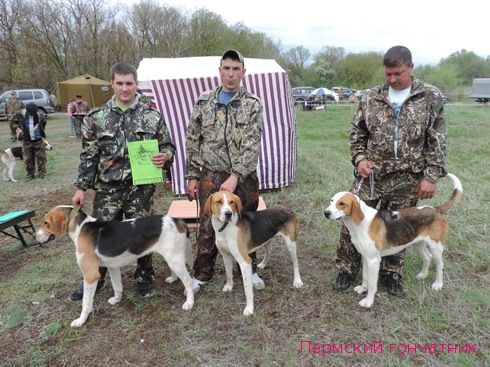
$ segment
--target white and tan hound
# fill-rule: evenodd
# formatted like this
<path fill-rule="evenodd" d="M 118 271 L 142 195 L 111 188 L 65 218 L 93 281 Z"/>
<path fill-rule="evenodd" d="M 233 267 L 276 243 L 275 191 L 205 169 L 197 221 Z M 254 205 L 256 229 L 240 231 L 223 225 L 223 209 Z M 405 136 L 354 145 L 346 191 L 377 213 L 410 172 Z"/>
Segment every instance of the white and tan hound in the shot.
<path fill-rule="evenodd" d="M 216 235 L 216 245 L 223 257 L 226 274 L 226 283 L 222 291 L 227 292 L 233 290 L 233 260 L 237 261 L 241 271 L 246 299 L 246 306 L 243 312 L 245 316 L 252 315 L 254 311 L 251 259 L 248 255 L 265 244 L 266 254 L 263 261 L 257 266 L 265 268 L 270 251 L 270 243 L 264 244 L 274 236 L 279 235 L 285 240 L 293 265 L 294 277 L 293 286 L 297 288 L 302 287 L 303 283 L 300 276 L 296 250 L 296 241 L 299 230 L 299 221 L 291 211 L 281 206 L 277 206 L 256 212 L 242 212 L 242 204 L 240 198 L 232 193 L 225 191 L 219 191 L 209 197 L 204 206 L 204 212 L 211 216 L 212 225 Z"/>
<path fill-rule="evenodd" d="M 98 268 L 107 266 L 115 295 L 107 301 L 113 305 L 121 301 L 123 289 L 120 268 L 150 253 L 157 253 L 164 257 L 172 273 L 166 280 L 169 284 L 179 278 L 185 286 L 186 301 L 181 308 L 188 311 L 193 307 L 194 301 L 191 278 L 186 268 L 186 261 L 189 266 L 191 262 L 190 243 L 188 236 L 187 226 L 184 221 L 166 216 L 154 216 L 122 221 L 100 221 L 88 215 L 77 207 L 69 206 L 57 206 L 49 211 L 44 217 L 42 226 L 38 229 L 35 235 L 36 239 L 39 243 L 45 243 L 66 232 L 75 244 L 77 262 L 84 279 L 83 307 L 80 317 L 71 323 L 71 327 L 80 327 L 85 323 L 93 308 L 93 301 L 97 283 L 100 276 Z"/>
<path fill-rule="evenodd" d="M 440 206 L 436 207 L 424 206 L 408 208 L 397 211 L 377 210 L 370 207 L 357 196 L 348 192 L 340 192 L 334 195 L 324 213 L 327 219 L 342 219 L 350 234 L 353 244 L 362 257 L 362 284 L 353 288 L 359 295 L 367 291 L 367 296 L 359 302 L 360 306 L 368 308 L 372 306 L 377 289 L 378 274 L 380 265 L 381 257 L 392 255 L 401 251 L 411 245 L 415 245 L 423 260 L 422 269 L 417 276 L 418 279 L 425 279 L 428 273 L 431 258 L 433 255 L 436 266 L 436 277 L 432 286 L 432 290 L 440 290 L 443 285 L 443 260 L 442 256 L 448 230 L 448 222 L 442 215 L 461 199 L 463 190 L 460 180 L 454 174 L 448 174 L 453 183 L 453 191 L 449 200 Z"/>
<path fill-rule="evenodd" d="M 13 173 L 17 160 L 23 160 L 23 148 L 19 146 L 5 149 L 0 149 L 0 153 L 1 159 L 5 166 L 3 169 L 2 174 L 3 180 L 17 182 L 13 177 Z M 43 139 L 44 144 L 46 150 L 52 150 L 53 148 L 46 139 Z"/>

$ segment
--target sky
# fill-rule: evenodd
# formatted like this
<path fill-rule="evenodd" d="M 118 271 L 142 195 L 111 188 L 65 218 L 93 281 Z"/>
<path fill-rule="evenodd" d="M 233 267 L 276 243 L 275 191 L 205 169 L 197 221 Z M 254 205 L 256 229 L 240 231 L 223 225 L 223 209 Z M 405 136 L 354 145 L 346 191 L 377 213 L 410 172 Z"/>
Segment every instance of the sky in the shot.
<path fill-rule="evenodd" d="M 189 14 L 200 8 L 205 8 L 222 16 L 229 25 L 241 22 L 254 31 L 262 32 L 275 41 L 281 41 L 281 53 L 297 46 L 305 46 L 313 56 L 324 46 L 343 47 L 347 53 L 355 53 L 371 51 L 384 52 L 393 45 L 404 45 L 412 51 L 413 60 L 416 65 L 436 64 L 454 52 L 465 49 L 483 57 L 490 56 L 490 2 L 481 0 L 452 1 L 430 0 L 393 1 L 383 0 L 364 1 L 360 0 L 285 0 L 279 1 L 275 0 L 153 0 L 159 3 L 176 7 Z M 138 3 L 138 0 L 119 0 L 127 4 Z"/>

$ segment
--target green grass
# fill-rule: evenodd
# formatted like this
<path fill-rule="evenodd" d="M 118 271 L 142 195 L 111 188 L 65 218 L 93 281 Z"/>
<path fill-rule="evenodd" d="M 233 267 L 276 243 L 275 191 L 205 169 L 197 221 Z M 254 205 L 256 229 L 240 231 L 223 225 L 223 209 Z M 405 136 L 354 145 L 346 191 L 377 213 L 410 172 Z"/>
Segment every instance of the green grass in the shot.
<path fill-rule="evenodd" d="M 80 284 L 80 273 L 76 265 L 73 243 L 62 237 L 43 249 L 35 246 L 25 249 L 16 240 L 0 236 L 0 366 L 124 366 L 379 366 L 489 366 L 490 319 L 488 233 L 490 192 L 488 162 L 490 154 L 490 109 L 483 106 L 464 106 L 448 105 L 446 111 L 448 125 L 449 171 L 460 177 L 465 191 L 462 202 L 448 214 L 450 230 L 445 257 L 444 289 L 436 293 L 429 288 L 435 276 L 432 268 L 426 281 L 415 280 L 422 261 L 412 250 L 407 255 L 404 278 L 408 299 L 400 300 L 388 296 L 381 286 L 372 310 L 361 309 L 357 304 L 361 297 L 350 290 L 344 293 L 336 293 L 329 287 L 336 274 L 332 259 L 339 236 L 339 223 L 325 220 L 322 212 L 333 193 L 350 188 L 353 170 L 349 160 L 348 137 L 354 107 L 329 106 L 325 111 L 297 111 L 298 161 L 295 181 L 290 187 L 262 193 L 268 206 L 279 203 L 292 207 L 301 219 L 302 228 L 298 246 L 300 269 L 305 287 L 299 290 L 292 287 L 292 270 L 287 252 L 279 240 L 274 240 L 272 261 L 261 273 L 266 283 L 266 289 L 255 293 L 255 315 L 249 319 L 242 316 L 245 299 L 238 275 L 233 293 L 223 293 L 224 269 L 219 257 L 214 280 L 197 295 L 194 308 L 190 313 L 180 309 L 184 300 L 182 284 L 167 284 L 163 281 L 170 271 L 162 259 L 155 258 L 158 292 L 153 298 L 143 299 L 138 294 L 132 277 L 134 265 L 123 268 L 124 298 L 118 306 L 110 306 L 106 301 L 111 295 L 110 285 L 96 296 L 94 313 L 83 328 L 74 330 L 68 325 L 79 315 L 81 304 L 67 301 L 67 296 Z M 80 145 L 68 136 L 68 119 L 64 116 L 52 116 L 48 123 L 48 139 L 56 148 L 48 154 L 48 179 L 25 183 L 25 169 L 18 163 L 15 173 L 19 183 L 1 182 L 1 212 L 27 208 L 36 209 L 35 224 L 39 223 L 42 214 L 54 205 L 68 204 L 73 193 L 72 182 L 76 174 Z M 383 341 L 383 353 L 335 353 L 321 356 L 317 353 L 299 353 L 300 340 L 310 340 L 312 344 L 366 344 Z M 476 352 L 467 353 L 389 352 L 389 345 L 442 344 L 477 344 Z M 167 187 L 159 187 L 155 202 L 157 211 L 164 212 L 173 198 Z M 436 204 L 446 199 L 451 189 L 449 180 L 440 180 L 436 198 L 422 203 Z M 0 124 L 0 147 L 9 146 L 6 124 Z"/>

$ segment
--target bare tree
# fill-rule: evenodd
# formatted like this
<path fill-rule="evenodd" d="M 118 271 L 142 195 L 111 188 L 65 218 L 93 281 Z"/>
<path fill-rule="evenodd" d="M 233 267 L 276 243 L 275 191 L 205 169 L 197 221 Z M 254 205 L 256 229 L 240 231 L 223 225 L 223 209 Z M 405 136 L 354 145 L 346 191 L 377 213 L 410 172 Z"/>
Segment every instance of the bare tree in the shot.
<path fill-rule="evenodd" d="M 0 59 L 3 65 L 0 72 L 0 77 L 3 82 L 10 86 L 14 85 L 15 79 L 15 70 L 19 62 L 18 53 L 18 46 L 22 41 L 20 35 L 20 27 L 24 8 L 24 4 L 22 0 L 0 0 L 0 44 L 2 52 L 0 52 Z"/>
<path fill-rule="evenodd" d="M 304 79 L 304 75 L 306 64 L 310 57 L 310 53 L 309 50 L 302 46 L 297 47 L 293 48 L 288 51 L 284 54 L 284 60 L 286 68 L 291 75 L 297 79 L 301 80 Z"/>

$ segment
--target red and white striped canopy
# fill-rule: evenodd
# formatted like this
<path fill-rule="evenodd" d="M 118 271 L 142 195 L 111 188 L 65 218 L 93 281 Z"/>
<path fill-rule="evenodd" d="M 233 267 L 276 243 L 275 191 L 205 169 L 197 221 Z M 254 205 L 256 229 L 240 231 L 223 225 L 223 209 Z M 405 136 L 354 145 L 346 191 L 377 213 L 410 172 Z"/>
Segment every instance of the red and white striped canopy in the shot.
<path fill-rule="evenodd" d="M 218 69 L 220 57 L 207 57 L 176 58 L 170 59 L 158 58 L 142 60 L 138 68 L 139 86 L 156 104 L 158 110 L 163 114 L 176 149 L 176 156 L 171 170 L 173 192 L 180 195 L 186 194 L 186 183 L 184 177 L 186 166 L 185 137 L 192 109 L 200 94 L 217 86 L 220 83 Z M 261 146 L 257 170 L 261 189 L 270 189 L 288 186 L 294 180 L 296 161 L 296 122 L 287 73 L 273 60 L 245 58 L 246 73 L 242 84 L 247 90 L 260 98 L 264 107 Z"/>

